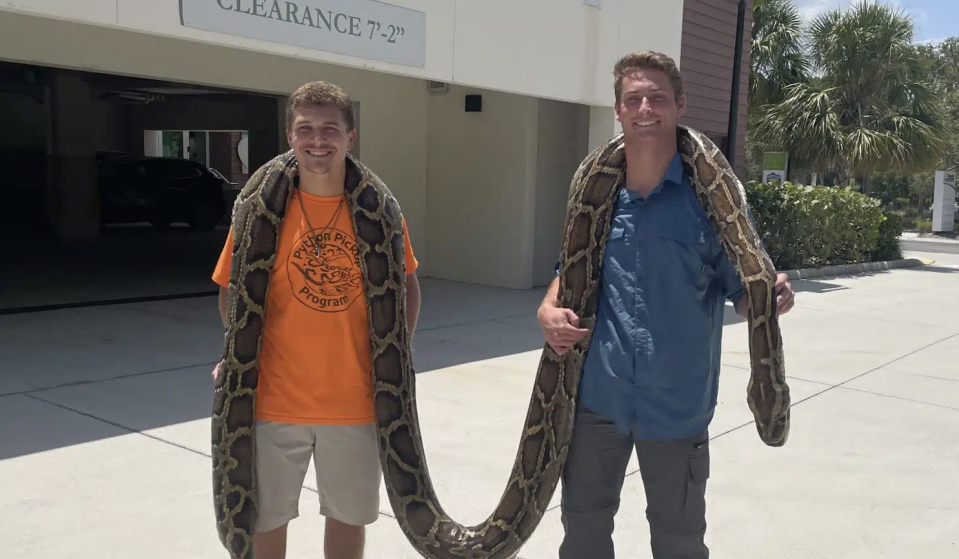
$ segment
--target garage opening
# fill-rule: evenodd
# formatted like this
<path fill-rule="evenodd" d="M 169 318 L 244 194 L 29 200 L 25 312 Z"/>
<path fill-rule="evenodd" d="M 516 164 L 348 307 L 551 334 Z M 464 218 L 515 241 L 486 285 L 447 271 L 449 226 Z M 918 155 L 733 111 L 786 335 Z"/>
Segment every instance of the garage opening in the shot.
<path fill-rule="evenodd" d="M 185 84 L 0 62 L 0 189 L 5 217 L 0 222 L 0 241 L 5 258 L 0 277 L 0 314 L 214 294 L 216 287 L 209 278 L 226 237 L 233 201 L 254 168 L 284 148 L 282 104 L 278 97 Z"/>

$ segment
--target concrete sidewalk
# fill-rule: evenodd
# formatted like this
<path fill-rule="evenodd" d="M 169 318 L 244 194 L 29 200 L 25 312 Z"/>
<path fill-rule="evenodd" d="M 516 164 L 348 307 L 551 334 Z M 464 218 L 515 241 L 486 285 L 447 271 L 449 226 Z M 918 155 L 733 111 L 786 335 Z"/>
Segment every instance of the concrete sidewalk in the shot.
<path fill-rule="evenodd" d="M 799 292 L 796 309 L 782 321 L 788 375 L 794 403 L 791 437 L 784 449 L 765 448 L 756 434 L 745 399 L 749 357 L 744 324 L 728 310 L 719 409 L 711 430 L 712 472 L 708 490 L 709 530 L 707 538 L 713 557 L 747 559 L 956 557 L 959 553 L 959 302 L 959 256 L 911 254 L 905 256 L 937 260 L 932 266 L 793 282 Z M 210 493 L 209 435 L 210 371 L 222 340 L 213 298 L 0 316 L 0 481 L 0 541 L 5 559 L 136 559 L 228 557 L 216 539 Z M 425 280 L 421 328 L 415 339 L 418 401 L 430 471 L 445 508 L 462 524 L 482 521 L 498 502 L 515 453 L 543 338 L 534 317 L 542 292 L 501 290 Z M 619 558 L 649 558 L 644 492 L 634 457 L 630 464 L 614 538 Z M 312 468 L 301 498 L 300 518 L 291 524 L 289 559 L 322 557 L 322 529 Z M 367 559 L 418 558 L 400 533 L 383 492 L 380 521 L 370 527 Z M 553 559 L 562 536 L 556 491 L 552 509 L 520 556 Z"/>

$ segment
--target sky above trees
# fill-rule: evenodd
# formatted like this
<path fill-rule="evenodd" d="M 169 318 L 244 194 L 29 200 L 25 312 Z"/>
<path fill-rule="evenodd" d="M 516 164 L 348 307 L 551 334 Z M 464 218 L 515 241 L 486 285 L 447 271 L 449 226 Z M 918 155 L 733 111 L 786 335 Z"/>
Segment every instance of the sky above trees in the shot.
<path fill-rule="evenodd" d="M 959 18 L 959 1 L 955 0 L 876 0 L 883 3 L 900 8 L 914 20 L 916 29 L 916 42 L 937 42 L 949 37 L 959 34 L 954 24 Z M 794 4 L 798 7 L 804 18 L 809 19 L 829 10 L 839 8 L 845 8 L 858 0 L 794 0 Z"/>

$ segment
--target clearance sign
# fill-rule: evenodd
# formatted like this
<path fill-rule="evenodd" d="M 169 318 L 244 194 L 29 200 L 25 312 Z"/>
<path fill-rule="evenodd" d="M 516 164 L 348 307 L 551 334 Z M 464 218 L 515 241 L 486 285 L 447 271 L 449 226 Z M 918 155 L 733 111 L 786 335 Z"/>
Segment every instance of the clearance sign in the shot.
<path fill-rule="evenodd" d="M 424 68 L 426 59 L 426 13 L 370 0 L 180 0 L 181 24 L 186 27 L 307 48 L 410 66 Z"/>

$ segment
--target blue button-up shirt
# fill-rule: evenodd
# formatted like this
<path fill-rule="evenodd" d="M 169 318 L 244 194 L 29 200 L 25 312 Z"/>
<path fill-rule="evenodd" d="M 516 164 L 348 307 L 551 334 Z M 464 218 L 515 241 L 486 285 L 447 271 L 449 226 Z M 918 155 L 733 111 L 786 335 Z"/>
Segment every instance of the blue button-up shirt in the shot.
<path fill-rule="evenodd" d="M 706 218 L 677 154 L 659 185 L 646 199 L 622 187 L 616 201 L 601 277 L 597 319 L 580 386 L 580 404 L 615 423 L 621 431 L 643 439 L 672 439 L 692 436 L 705 430 L 712 419 L 717 399 L 725 299 L 735 303 L 743 296 L 743 285 Z"/>

